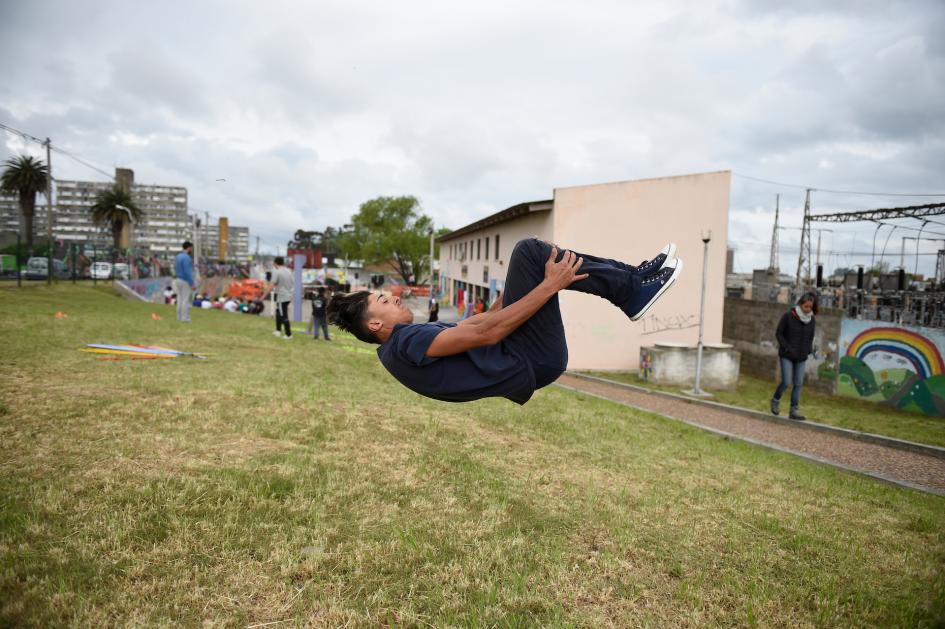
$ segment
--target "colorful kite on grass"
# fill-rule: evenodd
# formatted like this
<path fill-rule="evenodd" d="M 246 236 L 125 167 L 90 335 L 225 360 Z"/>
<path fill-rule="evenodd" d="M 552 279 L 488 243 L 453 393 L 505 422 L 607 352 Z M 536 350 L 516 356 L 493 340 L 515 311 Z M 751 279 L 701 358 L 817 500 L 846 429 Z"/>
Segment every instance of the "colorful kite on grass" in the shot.
<path fill-rule="evenodd" d="M 208 355 L 178 351 L 172 349 L 152 346 L 124 345 L 88 344 L 86 348 L 79 350 L 87 353 L 102 354 L 101 360 L 116 360 L 129 359 L 133 360 L 156 359 L 169 359 L 181 357 L 190 357 L 198 359 L 206 359 Z"/>

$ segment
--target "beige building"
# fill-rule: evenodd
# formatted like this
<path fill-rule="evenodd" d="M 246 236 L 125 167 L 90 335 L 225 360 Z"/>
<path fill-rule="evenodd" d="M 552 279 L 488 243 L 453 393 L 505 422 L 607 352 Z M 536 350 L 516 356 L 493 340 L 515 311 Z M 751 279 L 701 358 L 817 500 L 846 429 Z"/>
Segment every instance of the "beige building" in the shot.
<path fill-rule="evenodd" d="M 657 253 L 669 241 L 675 242 L 685 267 L 678 281 L 640 321 L 632 322 L 616 308 L 597 297 L 567 290 L 559 294 L 569 349 L 569 369 L 637 369 L 640 347 L 658 342 L 697 343 L 703 255 L 703 235 L 711 232 L 705 312 L 705 343 L 721 343 L 726 261 L 727 230 L 731 172 L 718 172 L 554 189 L 553 200 L 521 203 L 440 237 L 440 289 L 452 305 L 480 296 L 489 304 L 503 287 L 511 251 L 518 239 L 535 236 L 575 251 L 616 259 L 635 265 Z"/>

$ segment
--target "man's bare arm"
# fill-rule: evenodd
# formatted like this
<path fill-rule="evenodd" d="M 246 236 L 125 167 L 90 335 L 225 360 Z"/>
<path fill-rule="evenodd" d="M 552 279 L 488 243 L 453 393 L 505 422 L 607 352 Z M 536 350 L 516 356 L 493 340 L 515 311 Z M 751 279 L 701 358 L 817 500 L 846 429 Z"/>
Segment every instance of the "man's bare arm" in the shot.
<path fill-rule="evenodd" d="M 500 292 L 497 298 L 490 308 L 488 312 L 491 313 L 499 311 L 503 308 L 503 296 L 501 292 Z"/>
<path fill-rule="evenodd" d="M 567 251 L 560 261 L 556 261 L 557 249 L 552 247 L 551 255 L 545 266 L 545 279 L 521 299 L 497 312 L 482 313 L 476 317 L 483 317 L 478 324 L 458 326 L 445 330 L 436 336 L 425 354 L 430 357 L 440 357 L 458 354 L 477 347 L 496 344 L 506 337 L 538 311 L 545 303 L 559 291 L 574 282 L 586 278 L 588 274 L 576 275 L 583 261 Z"/>
<path fill-rule="evenodd" d="M 486 312 L 477 314 L 460 321 L 457 325 L 462 326 L 470 325 L 474 326 L 483 324 L 492 313 L 491 310 Z"/>

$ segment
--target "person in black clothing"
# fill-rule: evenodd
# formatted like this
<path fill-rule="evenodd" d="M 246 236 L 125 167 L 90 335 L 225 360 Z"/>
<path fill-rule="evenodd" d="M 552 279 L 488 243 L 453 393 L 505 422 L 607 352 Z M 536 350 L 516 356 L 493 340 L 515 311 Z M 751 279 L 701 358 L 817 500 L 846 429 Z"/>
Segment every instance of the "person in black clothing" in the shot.
<path fill-rule="evenodd" d="M 793 385 L 791 397 L 790 419 L 799 420 L 807 419 L 799 412 L 800 391 L 803 385 L 807 357 L 812 353 L 816 322 L 814 316 L 818 311 L 816 293 L 809 292 L 802 295 L 795 306 L 781 317 L 776 330 L 776 337 L 778 342 L 781 379 L 771 401 L 771 412 L 777 416 L 780 412 L 780 398 L 788 387 Z"/>
<path fill-rule="evenodd" d="M 404 386 L 422 395 L 442 401 L 459 402 L 499 396 L 524 405 L 536 390 L 551 384 L 565 371 L 569 357 L 557 293 L 565 288 L 603 298 L 619 308 L 632 321 L 639 320 L 679 276 L 683 262 L 675 257 L 676 245 L 669 244 L 658 256 L 635 267 L 621 262 L 558 249 L 556 245 L 533 238 L 519 241 L 510 255 L 502 302 L 496 307 L 455 324 L 440 322 L 413 324 L 414 314 L 396 297 L 363 291 L 335 297 L 328 306 L 329 321 L 365 342 L 378 344 L 377 354 L 383 366 Z"/>
<path fill-rule="evenodd" d="M 319 288 L 312 300 L 312 318 L 314 330 L 314 340 L 318 340 L 319 336 L 319 329 L 323 330 L 324 334 L 325 340 L 330 341 L 327 320 L 327 299 L 323 288 Z"/>
<path fill-rule="evenodd" d="M 438 321 L 438 315 L 439 307 L 438 303 L 435 298 L 431 298 L 431 301 L 429 311 L 429 318 L 428 322 L 434 322 Z"/>

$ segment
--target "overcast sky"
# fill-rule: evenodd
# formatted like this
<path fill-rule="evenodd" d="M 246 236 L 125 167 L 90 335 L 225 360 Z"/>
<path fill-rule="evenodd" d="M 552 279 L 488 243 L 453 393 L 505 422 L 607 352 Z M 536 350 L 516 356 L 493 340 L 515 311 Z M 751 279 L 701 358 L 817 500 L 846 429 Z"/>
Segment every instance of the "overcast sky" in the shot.
<path fill-rule="evenodd" d="M 0 122 L 44 138 L 111 173 L 116 166 L 133 168 L 137 182 L 187 186 L 192 211 L 208 211 L 261 236 L 264 250 L 283 247 L 295 229 L 345 224 L 361 202 L 379 195 L 415 194 L 438 225 L 454 228 L 523 201 L 550 198 L 555 187 L 728 169 L 744 175 L 823 189 L 945 194 L 945 3 L 856 0 L 652 2 L 592 1 L 364 2 L 98 2 L 10 0 L 0 3 Z M 733 177 L 729 242 L 736 250 L 736 271 L 767 265 L 775 193 L 782 192 L 783 224 L 800 227 L 804 191 Z M 875 227 L 824 225 L 822 254 L 829 267 L 868 262 Z M 919 204 L 942 199 L 864 196 L 815 192 L 814 212 Z M 103 180 L 99 173 L 54 153 L 56 178 Z M 782 232 L 782 270 L 794 272 L 799 231 Z M 1 132 L 0 158 L 40 150 Z M 917 232 L 897 229 L 886 250 L 899 252 L 901 236 Z M 934 255 L 920 256 L 920 272 L 933 272 Z M 945 216 L 925 230 L 945 238 Z M 925 242 L 920 251 L 933 253 L 943 243 Z M 877 250 L 893 230 L 880 229 Z"/>

